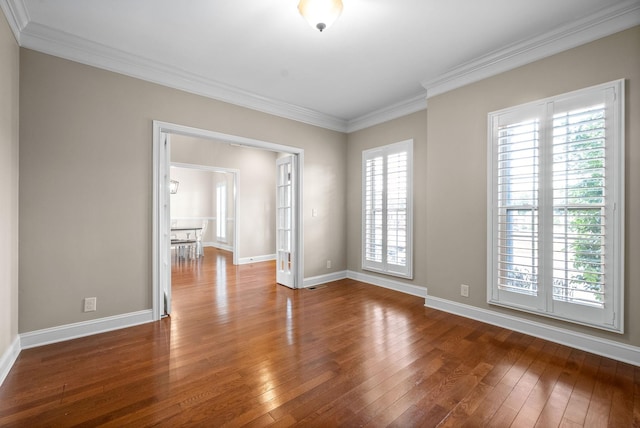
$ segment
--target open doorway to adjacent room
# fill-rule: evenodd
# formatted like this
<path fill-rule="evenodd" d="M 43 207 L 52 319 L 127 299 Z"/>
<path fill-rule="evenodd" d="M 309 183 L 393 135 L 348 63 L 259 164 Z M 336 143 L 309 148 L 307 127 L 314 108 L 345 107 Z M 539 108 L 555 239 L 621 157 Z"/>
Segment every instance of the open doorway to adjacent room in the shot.
<path fill-rule="evenodd" d="M 171 193 L 171 166 L 195 173 L 205 171 L 232 174 L 235 179 L 233 190 L 234 210 L 232 248 L 234 265 L 256 261 L 271 255 L 286 254 L 289 283 L 285 285 L 295 288 L 301 287 L 303 280 L 303 231 L 301 227 L 303 161 L 304 153 L 302 149 L 200 129 L 162 122 L 153 121 L 153 168 L 153 308 L 154 320 L 171 313 L 171 228 L 172 224 Z M 223 158 L 215 153 L 226 152 L 227 159 L 238 158 L 242 150 L 255 153 L 255 155 L 269 153 L 273 160 L 269 167 L 276 177 L 276 161 L 281 162 L 283 158 L 290 158 L 291 172 L 287 177 L 291 179 L 287 209 L 279 210 L 277 206 L 269 207 L 273 212 L 272 220 L 259 228 L 255 228 L 257 208 L 251 204 L 261 204 L 259 196 L 249 197 L 243 202 L 241 195 L 245 194 L 240 178 L 258 172 L 259 168 L 248 168 L 246 175 L 239 169 L 213 164 Z M 220 243 L 223 234 L 229 233 L 229 224 L 223 233 L 220 224 L 210 220 L 218 217 L 218 212 L 213 215 L 191 211 L 195 214 L 174 215 L 173 221 L 188 220 L 203 222 L 210 218 L 207 228 L 208 234 L 203 235 L 203 245 Z M 281 250 L 277 235 L 269 246 L 269 255 L 250 246 L 260 241 L 255 233 L 280 233 L 282 229 L 276 221 L 283 212 L 288 213 L 287 232 L 288 241 L 285 252 Z M 274 183 L 268 192 L 278 200 L 278 186 Z M 248 195 L 258 186 L 244 186 Z M 181 190 L 186 191 L 177 179 L 178 184 L 176 196 Z M 174 152 L 172 144 L 185 146 Z M 215 194 L 210 197 L 220 198 L 217 184 Z M 251 220 L 243 220 L 243 210 Z"/>

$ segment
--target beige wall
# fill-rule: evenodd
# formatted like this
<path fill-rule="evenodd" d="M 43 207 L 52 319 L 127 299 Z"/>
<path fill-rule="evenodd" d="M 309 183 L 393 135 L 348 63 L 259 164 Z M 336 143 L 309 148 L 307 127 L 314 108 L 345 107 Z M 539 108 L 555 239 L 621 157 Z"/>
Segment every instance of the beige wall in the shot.
<path fill-rule="evenodd" d="M 18 332 L 18 158 L 19 100 L 19 49 L 15 39 L 5 19 L 4 14 L 0 13 L 0 360 L 17 336 Z"/>
<path fill-rule="evenodd" d="M 151 308 L 151 120 L 156 119 L 305 149 L 304 202 L 305 278 L 347 269 L 360 272 L 361 174 L 361 150 L 412 138 L 414 142 L 414 267 L 414 280 L 405 282 L 428 287 L 430 295 L 640 346 L 640 315 L 631 305 L 640 298 L 640 224 L 634 220 L 640 217 L 640 122 L 636 120 L 640 111 L 640 28 L 635 28 L 429 99 L 429 109 L 347 135 L 234 106 L 23 49 L 20 64 L 20 332 Z M 623 77 L 627 79 L 626 268 L 626 334 L 617 335 L 486 305 L 486 124 L 487 112 Z M 98 296 L 98 312 L 81 313 L 82 297 Z M 471 285 L 470 298 L 459 297 L 460 282 Z M 332 260 L 332 269 L 325 269 L 327 259 Z"/>
<path fill-rule="evenodd" d="M 20 285 L 19 330 L 25 332 L 151 308 L 152 124 L 153 119 L 305 149 L 304 205 L 305 251 L 304 274 L 308 277 L 346 269 L 345 193 L 342 186 L 345 181 L 346 138 L 344 134 L 261 113 L 28 50 L 21 49 L 20 133 Z M 97 296 L 97 312 L 81 313 L 82 298 Z M 335 260 L 330 271 L 321 260 L 329 255 Z M 319 217 L 311 218 L 311 207 L 319 208 Z"/>
<path fill-rule="evenodd" d="M 426 165 L 428 152 L 427 139 L 427 111 L 425 110 L 349 134 L 348 147 L 347 187 L 348 209 L 348 270 L 379 276 L 369 271 L 362 271 L 361 266 L 361 257 L 362 235 L 361 231 L 362 209 L 362 152 L 368 149 L 403 141 L 413 139 L 414 197 L 414 237 L 413 280 L 405 280 L 391 276 L 387 277 L 392 280 L 426 286 L 427 278 L 427 270 L 424 261 L 427 247 L 427 232 L 425 220 L 428 210 L 426 202 L 425 184 L 427 177 Z"/>
<path fill-rule="evenodd" d="M 349 184 L 348 188 L 349 268 L 360 271 L 360 158 L 362 149 L 413 137 L 416 141 L 415 176 L 415 285 L 427 286 L 429 295 L 519 317 L 640 346 L 640 312 L 635 309 L 635 302 L 640 301 L 640 218 L 640 70 L 640 26 L 429 99 L 427 111 L 351 134 L 348 143 Z M 492 111 L 613 80 L 626 78 L 626 219 L 625 334 L 620 335 L 490 306 L 486 303 L 487 201 L 487 114 Z M 470 298 L 460 297 L 461 283 L 470 285 Z"/>
<path fill-rule="evenodd" d="M 635 302 L 640 301 L 640 266 L 635 261 L 640 260 L 640 180 L 640 106 L 640 27 L 636 27 L 514 70 L 430 99 L 428 113 L 429 127 L 428 131 L 429 153 L 427 165 L 427 203 L 430 208 L 427 218 L 429 242 L 426 257 L 428 271 L 427 282 L 430 294 L 440 297 L 510 314 L 518 313 L 486 305 L 486 194 L 487 112 L 622 78 L 626 78 L 626 216 L 625 335 L 620 335 L 532 316 L 527 318 L 640 346 L 640 312 L 632 310 Z M 471 296 L 467 299 L 459 297 L 459 286 L 462 282 L 471 286 Z"/>
<path fill-rule="evenodd" d="M 275 213 L 276 163 L 277 153 L 265 150 L 243 147 L 232 146 L 226 143 L 178 135 L 171 135 L 171 162 L 187 163 L 239 170 L 239 192 L 238 196 L 239 218 L 239 258 L 245 258 L 274 255 L 276 250 L 275 229 L 276 224 Z"/>

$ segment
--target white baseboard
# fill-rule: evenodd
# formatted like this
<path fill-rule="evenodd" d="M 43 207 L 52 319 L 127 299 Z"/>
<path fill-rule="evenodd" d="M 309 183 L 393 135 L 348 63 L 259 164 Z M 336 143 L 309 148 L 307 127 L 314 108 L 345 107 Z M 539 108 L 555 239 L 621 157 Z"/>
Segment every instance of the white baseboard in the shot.
<path fill-rule="evenodd" d="M 20 344 L 22 349 L 26 349 L 44 345 L 73 339 L 119 329 L 133 326 L 154 321 L 153 318 L 152 310 L 141 311 L 124 314 L 92 320 L 59 326 L 20 334 Z"/>
<path fill-rule="evenodd" d="M 322 284 L 331 282 L 347 278 L 347 271 L 340 271 L 336 272 L 307 278 L 304 279 L 302 288 L 306 288 L 316 286 Z"/>
<path fill-rule="evenodd" d="M 618 342 L 568 330 L 488 310 L 432 296 L 428 296 L 425 301 L 425 306 L 476 320 L 561 344 L 602 356 L 634 365 L 640 367 L 640 347 L 625 344 Z"/>
<path fill-rule="evenodd" d="M 425 298 L 425 306 L 465 317 L 544 339 L 553 342 L 558 343 L 637 366 L 640 366 L 640 347 L 633 346 L 618 342 L 568 330 L 521 318 L 448 300 L 427 295 L 427 288 L 353 271 L 347 271 L 348 278 L 391 289 L 405 293 Z"/>
<path fill-rule="evenodd" d="M 398 291 L 415 296 L 426 298 L 427 294 L 427 288 L 425 287 L 413 285 L 390 279 L 353 271 L 347 271 L 347 278 L 354 279 L 363 282 Z"/>
<path fill-rule="evenodd" d="M 222 243 L 216 242 L 204 242 L 203 245 L 205 247 L 212 247 L 228 251 L 233 251 L 233 247 L 230 245 Z"/>
<path fill-rule="evenodd" d="M 276 254 L 268 254 L 270 255 L 265 255 L 249 257 L 241 258 L 237 261 L 239 265 L 248 264 L 266 261 L 276 260 Z"/>
<path fill-rule="evenodd" d="M 2 385 L 9 372 L 13 366 L 21 350 L 20 345 L 20 337 L 16 336 L 14 340 L 7 350 L 0 356 L 0 386 Z"/>

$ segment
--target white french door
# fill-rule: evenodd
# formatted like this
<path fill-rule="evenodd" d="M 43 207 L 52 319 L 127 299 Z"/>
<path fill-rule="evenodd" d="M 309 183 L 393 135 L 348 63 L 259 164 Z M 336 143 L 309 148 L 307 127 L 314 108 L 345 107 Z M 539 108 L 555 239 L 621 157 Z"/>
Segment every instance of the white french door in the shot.
<path fill-rule="evenodd" d="M 276 163 L 277 173 L 276 205 L 277 207 L 277 226 L 276 236 L 277 244 L 277 251 L 276 282 L 291 288 L 296 288 L 296 275 L 297 269 L 295 268 L 297 261 L 295 260 L 296 226 L 294 219 L 295 201 L 296 192 L 295 185 L 295 156 L 287 156 L 278 159 Z"/>
<path fill-rule="evenodd" d="M 159 214 L 160 238 L 160 258 L 161 268 L 160 272 L 161 304 L 162 309 L 161 316 L 170 315 L 171 311 L 171 254 L 170 221 L 170 198 L 163 198 Z M 162 170 L 160 179 L 161 183 L 161 192 L 168 194 L 169 192 L 170 171 L 169 167 L 170 149 L 170 135 L 164 131 L 161 135 L 161 141 L 162 147 L 159 154 L 160 158 L 160 163 L 165 166 Z"/>

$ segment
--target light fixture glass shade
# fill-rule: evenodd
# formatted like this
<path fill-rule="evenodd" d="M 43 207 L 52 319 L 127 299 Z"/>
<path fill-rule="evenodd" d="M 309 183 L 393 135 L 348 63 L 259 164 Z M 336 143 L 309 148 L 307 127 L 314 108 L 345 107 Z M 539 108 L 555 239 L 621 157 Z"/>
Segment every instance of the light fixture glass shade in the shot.
<path fill-rule="evenodd" d="M 342 0 L 300 0 L 298 7 L 300 13 L 309 23 L 312 27 L 316 28 L 321 32 L 332 25 L 340 15 L 343 8 Z"/>
<path fill-rule="evenodd" d="M 170 194 L 176 194 L 178 190 L 179 182 L 175 180 L 170 180 L 169 186 L 170 192 Z"/>

